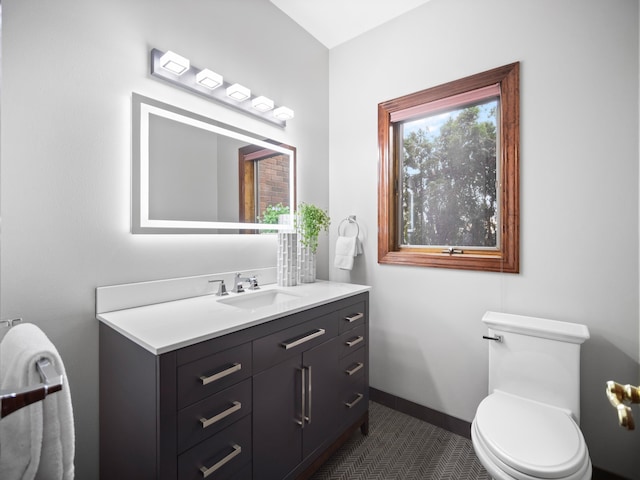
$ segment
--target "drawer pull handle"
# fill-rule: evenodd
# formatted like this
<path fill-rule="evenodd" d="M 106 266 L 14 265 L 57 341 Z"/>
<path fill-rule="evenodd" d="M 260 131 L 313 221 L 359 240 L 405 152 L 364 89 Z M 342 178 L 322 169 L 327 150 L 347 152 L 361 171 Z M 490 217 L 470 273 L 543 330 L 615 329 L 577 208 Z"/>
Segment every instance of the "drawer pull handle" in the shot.
<path fill-rule="evenodd" d="M 240 410 L 242 406 L 241 402 L 233 401 L 233 405 L 229 408 L 218 414 L 208 419 L 201 417 L 200 420 L 202 424 L 203 429 L 208 427 L 214 424 L 232 414 Z"/>
<path fill-rule="evenodd" d="M 241 447 L 236 444 L 232 445 L 233 451 L 215 464 L 209 468 L 203 467 L 199 468 L 205 478 L 212 474 L 241 453 L 242 451 Z"/>
<path fill-rule="evenodd" d="M 364 317 L 364 313 L 357 313 L 350 316 L 348 316 L 344 317 L 344 320 L 350 323 L 354 322 Z"/>
<path fill-rule="evenodd" d="M 201 376 L 199 377 L 202 382 L 202 385 L 206 385 L 210 383 L 221 379 L 231 374 L 241 370 L 242 366 L 241 363 L 234 363 L 232 366 L 222 371 L 210 376 Z"/>
<path fill-rule="evenodd" d="M 350 376 L 354 374 L 360 370 L 364 367 L 364 364 L 360 362 L 358 362 L 353 368 L 345 370 L 345 373 Z"/>
<path fill-rule="evenodd" d="M 318 329 L 312 333 L 306 335 L 296 340 L 283 342 L 281 345 L 286 350 L 293 348 L 313 339 L 325 334 L 325 329 Z"/>
<path fill-rule="evenodd" d="M 363 394 L 360 394 L 358 393 L 356 398 L 351 402 L 346 402 L 345 404 L 348 408 L 352 408 L 360 402 L 363 398 Z"/>
<path fill-rule="evenodd" d="M 345 343 L 348 347 L 352 347 L 360 343 L 364 340 L 364 337 L 363 336 L 359 336 L 351 340 L 345 342 Z"/>

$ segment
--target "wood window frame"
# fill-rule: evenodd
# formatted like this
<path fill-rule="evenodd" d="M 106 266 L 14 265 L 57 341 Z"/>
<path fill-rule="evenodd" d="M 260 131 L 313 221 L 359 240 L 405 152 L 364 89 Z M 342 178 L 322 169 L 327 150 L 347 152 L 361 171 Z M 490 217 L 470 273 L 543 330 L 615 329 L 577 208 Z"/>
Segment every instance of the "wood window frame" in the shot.
<path fill-rule="evenodd" d="M 519 61 L 481 73 L 378 104 L 379 181 L 378 186 L 378 263 L 383 264 L 407 265 L 513 273 L 519 273 L 519 77 Z M 396 187 L 400 175 L 397 157 L 394 153 L 394 133 L 392 117 L 397 118 L 407 109 L 419 110 L 430 102 L 445 102 L 449 98 L 496 84 L 500 87 L 499 169 L 500 235 L 501 240 L 498 250 L 486 250 L 454 246 L 444 253 L 442 247 L 436 248 L 401 246 L 398 217 L 400 192 Z"/>
<path fill-rule="evenodd" d="M 276 155 L 273 150 L 268 149 L 254 145 L 249 145 L 238 149 L 239 207 L 239 222 L 255 222 L 257 213 L 256 208 L 256 162 Z M 292 150 L 294 157 L 292 167 L 292 171 L 289 172 L 289 180 L 294 182 L 292 205 L 289 206 L 291 212 L 295 211 L 297 188 L 295 183 L 296 175 L 296 169 L 297 153 L 296 148 L 282 143 L 281 146 Z M 241 230 L 241 233 L 258 233 L 258 230 Z"/>

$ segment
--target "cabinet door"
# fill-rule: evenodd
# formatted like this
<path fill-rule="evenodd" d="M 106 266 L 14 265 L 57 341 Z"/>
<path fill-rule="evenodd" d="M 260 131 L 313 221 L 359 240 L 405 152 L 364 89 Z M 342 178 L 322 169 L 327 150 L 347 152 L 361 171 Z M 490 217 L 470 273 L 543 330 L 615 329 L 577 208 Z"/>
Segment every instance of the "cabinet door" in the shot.
<path fill-rule="evenodd" d="M 312 453 L 325 441 L 333 437 L 341 425 L 340 418 L 339 385 L 341 379 L 339 375 L 339 350 L 340 346 L 338 336 L 308 351 L 303 354 L 303 367 L 306 371 L 305 377 L 306 385 L 305 425 L 303 431 L 303 459 Z"/>
<path fill-rule="evenodd" d="M 255 375 L 253 379 L 253 430 L 254 478 L 268 480 L 282 479 L 301 462 L 302 442 L 302 398 L 303 392 L 301 356 L 298 355 Z"/>

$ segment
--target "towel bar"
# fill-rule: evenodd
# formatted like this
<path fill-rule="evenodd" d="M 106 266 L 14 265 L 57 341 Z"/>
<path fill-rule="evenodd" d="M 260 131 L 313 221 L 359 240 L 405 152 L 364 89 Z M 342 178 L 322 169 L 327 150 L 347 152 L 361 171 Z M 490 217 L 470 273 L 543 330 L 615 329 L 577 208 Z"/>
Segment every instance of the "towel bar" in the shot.
<path fill-rule="evenodd" d="M 58 373 L 48 359 L 42 358 L 35 364 L 44 383 L 22 388 L 14 391 L 0 390 L 0 419 L 28 405 L 42 400 L 48 395 L 62 390 L 63 376 Z"/>
<path fill-rule="evenodd" d="M 62 390 L 63 382 L 63 375 L 59 374 L 54 367 L 49 359 L 43 357 L 36 362 L 36 367 L 43 383 L 14 390 L 0 390 L 0 419 L 22 408 L 38 401 L 42 400 L 48 395 Z M 23 319 L 13 319 L 0 322 L 1 323 L 6 323 L 8 327 L 12 327 L 16 322 L 20 322 Z"/>

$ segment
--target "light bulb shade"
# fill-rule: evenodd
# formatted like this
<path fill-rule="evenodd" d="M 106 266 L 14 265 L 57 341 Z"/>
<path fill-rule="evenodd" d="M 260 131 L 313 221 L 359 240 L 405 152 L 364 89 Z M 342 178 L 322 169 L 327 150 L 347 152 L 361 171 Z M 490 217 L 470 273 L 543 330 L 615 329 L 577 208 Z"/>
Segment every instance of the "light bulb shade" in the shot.
<path fill-rule="evenodd" d="M 227 96 L 237 101 L 243 101 L 247 99 L 251 96 L 251 92 L 249 88 L 243 86 L 237 83 L 227 88 Z"/>
<path fill-rule="evenodd" d="M 220 75 L 208 69 L 202 69 L 196 76 L 196 82 L 200 85 L 211 90 L 212 90 L 218 87 L 223 84 L 223 79 L 222 75 Z"/>
<path fill-rule="evenodd" d="M 273 100 L 263 96 L 259 96 L 252 100 L 252 104 L 253 108 L 262 112 L 266 112 L 274 108 L 274 104 Z"/>
<path fill-rule="evenodd" d="M 168 51 L 160 57 L 160 63 L 161 67 L 177 75 L 181 75 L 187 71 L 190 67 L 190 61 L 186 58 L 179 55 L 172 51 Z"/>
<path fill-rule="evenodd" d="M 280 120 L 288 120 L 293 118 L 294 116 L 294 111 L 291 109 L 287 107 L 281 106 L 283 107 L 276 108 L 273 113 L 274 117 L 278 118 Z"/>

